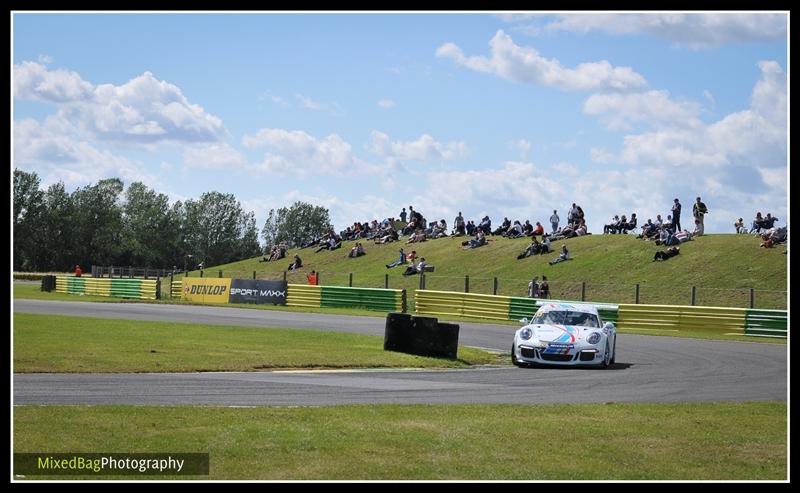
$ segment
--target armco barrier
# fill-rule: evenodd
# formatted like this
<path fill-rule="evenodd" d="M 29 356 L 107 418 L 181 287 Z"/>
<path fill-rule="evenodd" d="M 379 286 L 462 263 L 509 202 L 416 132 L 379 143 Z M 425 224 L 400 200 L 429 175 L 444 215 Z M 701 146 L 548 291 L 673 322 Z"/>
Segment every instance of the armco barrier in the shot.
<path fill-rule="evenodd" d="M 415 312 L 419 314 L 445 316 L 461 316 L 492 320 L 518 320 L 524 317 L 529 319 L 539 306 L 548 303 L 590 304 L 596 307 L 603 321 L 611 321 L 621 330 L 631 329 L 640 330 L 673 330 L 679 332 L 711 329 L 723 333 L 734 333 L 764 337 L 786 337 L 788 331 L 787 310 L 763 310 L 715 307 L 624 304 L 619 305 L 540 299 L 507 297 L 456 292 L 417 290 L 415 294 Z"/>
<path fill-rule="evenodd" d="M 179 299 L 182 297 L 183 285 L 182 280 L 172 281 L 170 288 L 170 297 L 173 299 Z"/>
<path fill-rule="evenodd" d="M 490 295 L 443 291 L 415 290 L 415 311 L 420 314 L 441 316 L 445 315 L 469 317 L 490 320 L 519 320 L 523 318 L 531 318 L 541 305 L 547 303 L 557 303 L 562 301 L 556 300 Z M 585 303 L 597 307 L 600 315 L 604 321 L 617 322 L 617 305 L 605 304 Z M 566 303 L 581 304 L 581 302 L 563 301 Z"/>
<path fill-rule="evenodd" d="M 297 284 L 289 284 L 287 295 L 287 306 L 314 307 L 339 307 L 354 308 L 361 307 L 372 310 L 389 312 L 394 311 L 403 313 L 406 309 L 405 290 L 342 287 L 334 286 L 317 286 Z"/>
<path fill-rule="evenodd" d="M 786 338 L 788 331 L 787 311 L 780 310 L 747 309 L 745 320 L 745 335 L 765 337 L 777 337 Z"/>
<path fill-rule="evenodd" d="M 679 331 L 706 330 L 710 329 L 726 333 L 736 332 L 743 333 L 745 326 L 745 309 L 734 308 L 685 306 L 652 305 L 620 304 L 618 318 L 618 328 L 623 329 L 654 330 L 672 330 Z"/>
<path fill-rule="evenodd" d="M 134 299 L 156 299 L 157 280 L 127 279 L 108 279 L 65 276 L 56 276 L 56 292 L 62 293 L 129 298 Z"/>

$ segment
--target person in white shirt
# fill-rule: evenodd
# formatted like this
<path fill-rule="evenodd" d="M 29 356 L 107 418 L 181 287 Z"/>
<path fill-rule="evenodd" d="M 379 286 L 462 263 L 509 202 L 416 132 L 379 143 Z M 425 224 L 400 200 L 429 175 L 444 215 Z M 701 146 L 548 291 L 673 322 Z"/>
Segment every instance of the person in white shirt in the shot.
<path fill-rule="evenodd" d="M 559 216 L 557 214 L 557 210 L 553 210 L 553 215 L 551 215 L 550 220 L 552 227 L 553 234 L 557 231 L 560 220 Z"/>

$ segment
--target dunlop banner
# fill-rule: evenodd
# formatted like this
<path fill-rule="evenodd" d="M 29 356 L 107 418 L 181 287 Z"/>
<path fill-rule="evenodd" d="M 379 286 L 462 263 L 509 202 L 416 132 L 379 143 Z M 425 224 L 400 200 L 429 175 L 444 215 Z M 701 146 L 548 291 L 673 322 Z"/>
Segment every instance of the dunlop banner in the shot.
<path fill-rule="evenodd" d="M 183 299 L 211 303 L 228 303 L 229 299 L 231 282 L 231 278 L 183 278 Z"/>
<path fill-rule="evenodd" d="M 230 303 L 248 303 L 263 304 L 286 305 L 287 281 L 250 280 L 234 279 L 231 284 L 230 295 Z"/>

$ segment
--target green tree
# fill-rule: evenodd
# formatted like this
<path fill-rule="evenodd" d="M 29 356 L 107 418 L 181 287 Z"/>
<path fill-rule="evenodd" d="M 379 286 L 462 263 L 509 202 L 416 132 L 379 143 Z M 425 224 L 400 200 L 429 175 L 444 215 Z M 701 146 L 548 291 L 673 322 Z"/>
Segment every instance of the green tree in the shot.
<path fill-rule="evenodd" d="M 72 198 L 66 191 L 63 181 L 49 186 L 44 195 L 45 210 L 43 215 L 44 233 L 42 240 L 42 246 L 45 257 L 42 270 L 67 271 L 74 267 L 74 255 L 77 238 L 73 229 L 73 220 L 74 210 Z"/>
<path fill-rule="evenodd" d="M 72 200 L 74 207 L 73 222 L 74 246 L 74 257 L 72 263 L 80 263 L 86 271 L 92 264 L 99 265 L 113 265 L 119 258 L 122 247 L 122 208 L 120 204 L 120 198 L 124 188 L 122 181 L 116 178 L 100 180 L 96 185 L 90 185 L 77 190 L 72 195 Z"/>
<path fill-rule="evenodd" d="M 232 194 L 225 194 L 215 191 L 202 194 L 199 201 L 189 200 L 185 203 L 186 212 L 185 219 L 185 234 L 187 249 L 187 253 L 194 256 L 196 263 L 202 261 L 207 266 L 236 260 L 241 251 L 240 225 L 244 215 L 240 204 Z"/>
<path fill-rule="evenodd" d="M 140 182 L 133 182 L 126 191 L 126 199 L 123 209 L 123 250 L 122 254 L 123 262 L 131 265 L 147 267 L 166 268 L 173 266 L 170 250 L 172 243 L 169 238 L 177 233 L 174 228 L 174 223 L 170 217 L 170 210 L 168 197 L 164 194 L 157 193 Z"/>
<path fill-rule="evenodd" d="M 282 207 L 277 212 L 272 208 L 262 231 L 262 235 L 268 247 L 277 244 L 286 242 L 291 248 L 297 247 L 325 233 L 333 227 L 330 222 L 329 212 L 326 208 L 298 201 L 288 208 Z"/>
<path fill-rule="evenodd" d="M 13 250 L 14 254 L 13 263 L 14 270 L 21 270 L 34 271 L 42 268 L 43 251 L 41 247 L 41 241 L 44 235 L 43 220 L 45 209 L 43 192 L 39 189 L 40 179 L 36 173 L 28 173 L 15 168 L 13 175 Z"/>

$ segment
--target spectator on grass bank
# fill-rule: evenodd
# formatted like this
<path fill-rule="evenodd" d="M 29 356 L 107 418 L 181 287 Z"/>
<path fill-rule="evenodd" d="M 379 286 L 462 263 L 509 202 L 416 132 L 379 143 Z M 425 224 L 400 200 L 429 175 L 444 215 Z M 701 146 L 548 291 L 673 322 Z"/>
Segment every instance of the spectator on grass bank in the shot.
<path fill-rule="evenodd" d="M 560 219 L 557 213 L 557 210 L 554 210 L 553 213 L 550 218 L 550 222 L 552 227 L 552 232 L 554 233 L 557 231 L 560 220 Z"/>
<path fill-rule="evenodd" d="M 302 267 L 302 261 L 299 255 L 295 254 L 293 262 L 289 265 L 288 270 L 295 270 L 301 267 Z"/>
<path fill-rule="evenodd" d="M 81 277 L 82 275 L 82 271 L 79 265 L 76 265 L 75 270 L 75 277 Z"/>
<path fill-rule="evenodd" d="M 317 285 L 318 283 L 318 278 L 317 273 L 313 269 L 307 276 L 309 286 L 310 285 Z"/>
<path fill-rule="evenodd" d="M 696 224 L 699 224 L 699 232 L 698 236 L 702 236 L 704 233 L 704 215 L 709 212 L 705 204 L 701 201 L 701 197 L 696 197 L 696 202 L 693 206 L 693 215 L 696 220 Z"/>
<path fill-rule="evenodd" d="M 674 198 L 674 204 L 671 209 L 672 213 L 672 227 L 673 231 L 677 231 L 681 230 L 680 219 L 681 209 L 682 207 L 680 203 L 678 198 Z"/>
<path fill-rule="evenodd" d="M 540 293 L 540 298 L 548 298 L 550 297 L 550 293 L 548 281 L 546 276 L 543 276 L 539 287 Z"/>

